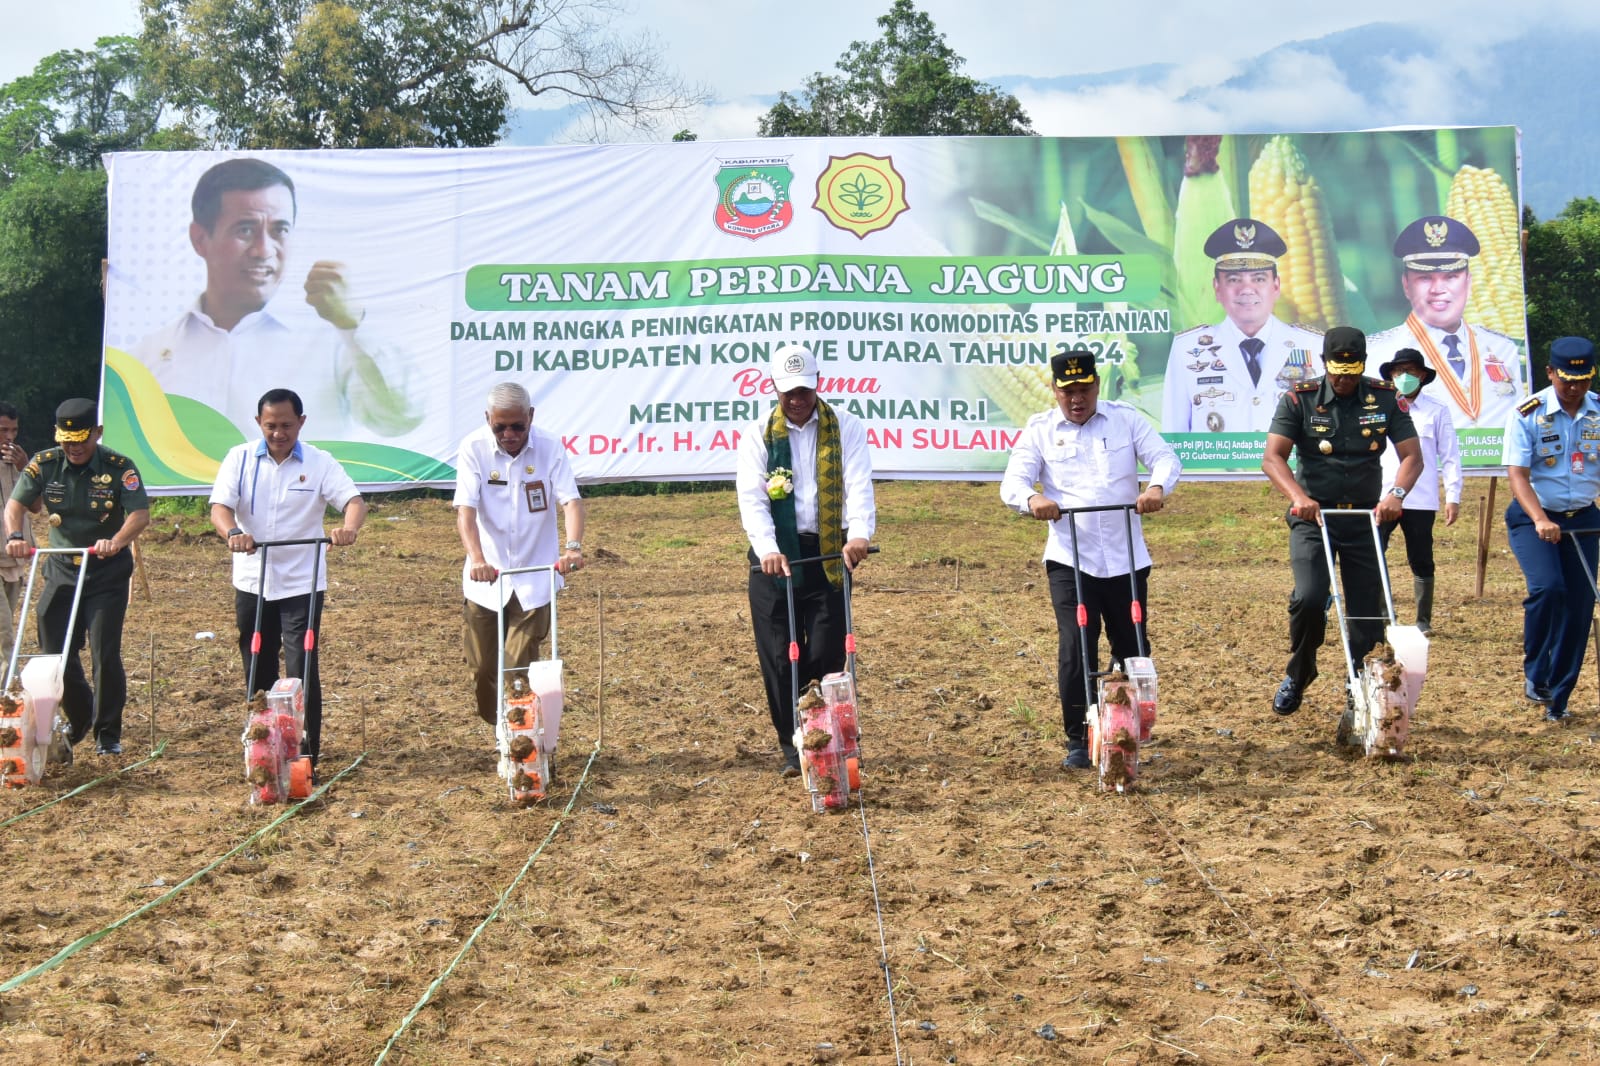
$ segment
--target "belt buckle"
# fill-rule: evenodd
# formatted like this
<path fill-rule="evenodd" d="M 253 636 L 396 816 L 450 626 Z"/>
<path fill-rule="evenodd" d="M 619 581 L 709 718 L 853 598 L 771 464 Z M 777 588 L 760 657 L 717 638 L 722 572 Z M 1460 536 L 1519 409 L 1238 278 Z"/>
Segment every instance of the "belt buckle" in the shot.
<path fill-rule="evenodd" d="M 1352 503 L 1337 503 L 1333 505 L 1334 509 L 1343 510 L 1351 510 L 1356 509 L 1356 505 Z"/>

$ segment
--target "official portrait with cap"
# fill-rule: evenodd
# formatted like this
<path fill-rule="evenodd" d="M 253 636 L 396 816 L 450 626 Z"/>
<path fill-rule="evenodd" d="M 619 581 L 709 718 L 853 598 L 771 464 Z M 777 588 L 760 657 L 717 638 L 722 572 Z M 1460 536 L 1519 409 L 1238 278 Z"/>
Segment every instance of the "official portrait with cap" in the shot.
<path fill-rule="evenodd" d="M 1273 314 L 1281 289 L 1277 263 L 1289 251 L 1283 238 L 1266 223 L 1250 218 L 1234 218 L 1216 229 L 1204 244 L 1205 255 L 1213 260 L 1213 291 L 1224 315 L 1218 324 L 1197 326 L 1174 336 L 1165 370 L 1161 427 L 1167 433 L 1237 433 L 1266 431 L 1280 394 L 1291 386 L 1321 374 L 1316 355 L 1322 344 L 1318 332 L 1282 321 Z"/>
<path fill-rule="evenodd" d="M 1457 429 L 1504 427 L 1508 415 L 1527 394 L 1523 356 L 1515 339 L 1465 320 L 1465 312 L 1472 290 L 1472 261 L 1482 251 L 1479 239 L 1465 223 L 1445 215 L 1425 215 L 1404 226 L 1394 242 L 1393 253 L 1401 265 L 1401 288 L 1411 308 L 1405 322 L 1369 337 L 1369 350 L 1376 361 L 1386 360 L 1405 347 L 1421 351 L 1429 367 L 1437 372 L 1437 380 L 1425 387 L 1425 393 L 1445 404 Z"/>
<path fill-rule="evenodd" d="M 51 762 L 72 762 L 72 746 L 93 731 L 98 755 L 121 755 L 122 712 L 126 701 L 126 677 L 121 658 L 121 641 L 133 564 L 129 547 L 149 523 L 148 499 L 140 473 L 130 459 L 99 444 L 102 432 L 95 400 L 77 397 L 60 403 L 55 415 L 55 447 L 40 452 L 27 464 L 6 506 L 7 554 L 20 559 L 35 549 L 24 516 L 41 505 L 51 516 L 49 544 L 54 549 L 92 549 L 88 554 L 51 554 L 44 564 L 45 586 L 38 600 L 39 638 L 45 654 L 66 653 L 61 708 L 71 727 L 65 743 L 51 745 Z M 87 638 L 94 675 L 92 687 L 78 656 Z M 71 633 L 66 632 L 81 571 L 82 591 Z"/>
<path fill-rule="evenodd" d="M 1541 708 L 1547 721 L 1562 722 L 1569 716 L 1569 701 L 1580 679 L 1591 628 L 1595 598 L 1594 581 L 1600 538 L 1568 535 L 1571 531 L 1600 529 L 1600 510 L 1594 503 L 1600 495 L 1600 398 L 1591 391 L 1596 371 L 1596 351 L 1590 339 L 1567 335 L 1551 342 L 1546 374 L 1549 384 L 1519 404 L 1505 425 L 1502 456 L 1513 498 L 1505 513 L 1508 542 L 1525 576 L 1524 623 L 1524 697 Z"/>

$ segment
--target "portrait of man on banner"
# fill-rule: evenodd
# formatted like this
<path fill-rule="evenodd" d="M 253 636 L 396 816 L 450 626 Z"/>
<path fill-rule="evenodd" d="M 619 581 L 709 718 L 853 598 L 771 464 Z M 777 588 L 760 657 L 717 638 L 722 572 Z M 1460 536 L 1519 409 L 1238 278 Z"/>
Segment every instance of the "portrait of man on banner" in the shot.
<path fill-rule="evenodd" d="M 294 181 L 284 170 L 262 159 L 235 157 L 204 171 L 192 191 L 188 242 L 206 269 L 204 290 L 174 321 L 139 340 L 132 353 L 166 394 L 192 399 L 222 414 L 248 436 L 254 423 L 256 399 L 269 388 L 293 387 L 319 415 L 318 438 L 399 437 L 421 424 L 422 408 L 410 358 L 373 329 L 344 263 L 323 258 L 303 267 L 292 256 L 299 205 Z"/>

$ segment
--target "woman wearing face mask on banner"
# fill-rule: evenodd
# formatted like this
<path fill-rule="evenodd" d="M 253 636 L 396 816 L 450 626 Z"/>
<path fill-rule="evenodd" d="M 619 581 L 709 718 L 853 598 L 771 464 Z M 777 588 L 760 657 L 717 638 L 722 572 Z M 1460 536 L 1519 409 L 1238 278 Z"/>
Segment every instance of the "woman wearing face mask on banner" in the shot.
<path fill-rule="evenodd" d="M 1437 376 L 1418 349 L 1403 348 L 1379 368 L 1380 375 L 1394 384 L 1416 427 L 1424 468 L 1411 492 L 1405 496 L 1400 521 L 1381 523 L 1380 530 L 1384 551 L 1397 524 L 1403 532 L 1408 566 L 1412 570 L 1416 610 L 1416 624 L 1423 634 L 1431 633 L 1435 572 L 1432 538 L 1436 515 L 1440 508 L 1440 481 L 1443 477 L 1445 526 L 1457 522 L 1463 481 L 1459 444 L 1450 411 L 1444 404 L 1420 391 Z M 1399 458 L 1386 449 L 1382 457 L 1385 494 L 1393 488 Z"/>

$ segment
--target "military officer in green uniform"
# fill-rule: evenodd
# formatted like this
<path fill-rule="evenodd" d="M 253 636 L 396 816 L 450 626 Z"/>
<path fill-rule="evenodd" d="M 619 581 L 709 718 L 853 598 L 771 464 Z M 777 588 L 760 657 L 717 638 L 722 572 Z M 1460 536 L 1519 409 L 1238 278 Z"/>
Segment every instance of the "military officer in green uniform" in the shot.
<path fill-rule="evenodd" d="M 1363 376 L 1367 343 L 1361 330 L 1342 326 L 1327 331 L 1322 346 L 1326 375 L 1297 385 L 1281 397 L 1268 432 L 1261 470 L 1289 502 L 1290 560 L 1295 586 L 1289 602 L 1291 656 L 1272 705 L 1278 715 L 1290 715 L 1299 708 L 1304 690 L 1317 676 L 1317 652 L 1324 640 L 1330 577 L 1318 525 L 1324 523 L 1341 572 L 1350 627 L 1350 650 L 1356 665 L 1382 637 L 1384 609 L 1379 559 L 1369 524 L 1348 518 L 1325 521 L 1321 512 L 1331 510 L 1375 511 L 1379 521 L 1398 521 L 1403 501 L 1423 467 L 1416 430 L 1392 382 Z M 1392 491 L 1382 497 L 1383 474 L 1380 459 L 1386 444 L 1393 444 L 1401 460 Z M 1297 473 L 1288 467 L 1291 451 L 1297 456 Z"/>
<path fill-rule="evenodd" d="M 70 724 L 73 745 L 94 730 L 98 755 L 119 755 L 126 682 L 120 647 L 133 563 L 129 547 L 149 523 L 148 498 L 138 471 L 130 459 L 101 446 L 96 403 L 88 398 L 63 401 L 56 411 L 55 438 L 59 446 L 36 454 L 23 471 L 6 506 L 7 554 L 22 559 L 35 549 L 25 532 L 26 513 L 42 504 L 52 517 L 49 544 L 51 548 L 93 548 L 92 556 L 51 555 L 44 562 L 46 584 L 38 602 L 38 636 L 45 653 L 66 652 L 62 708 Z M 76 622 L 70 635 L 66 632 L 80 565 L 87 566 Z M 91 689 L 78 656 L 87 633 L 95 683 Z"/>

